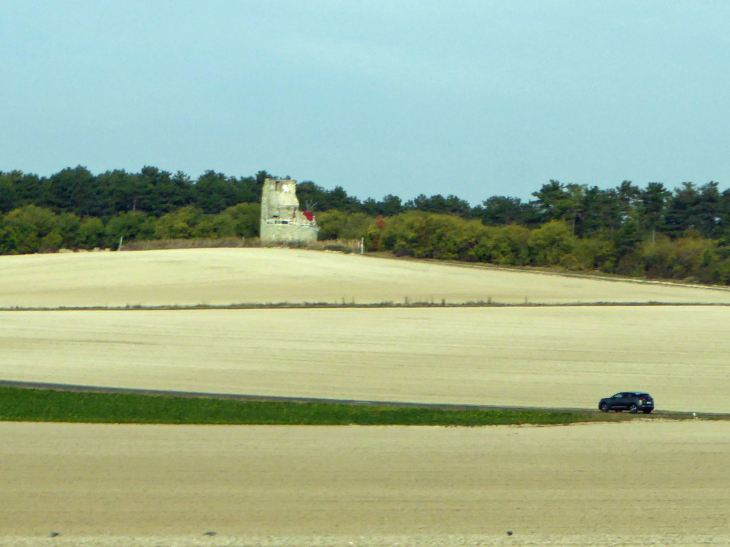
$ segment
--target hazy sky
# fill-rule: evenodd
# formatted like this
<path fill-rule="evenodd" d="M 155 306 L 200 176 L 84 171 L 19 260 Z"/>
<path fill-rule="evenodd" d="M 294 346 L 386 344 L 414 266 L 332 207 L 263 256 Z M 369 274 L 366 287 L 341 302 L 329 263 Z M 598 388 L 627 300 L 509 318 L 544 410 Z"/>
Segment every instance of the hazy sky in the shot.
<path fill-rule="evenodd" d="M 95 173 L 116 168 L 138 171 L 146 164 L 196 177 L 208 168 L 238 176 L 262 170 L 331 187 L 339 184 L 357 197 L 452 193 L 476 203 L 494 194 L 526 197 L 550 179 L 608 187 L 627 179 L 641 185 L 658 180 L 673 188 L 684 181 L 719 181 L 724 190 L 730 180 L 730 3 L 726 1 L 508 0 L 496 1 L 321 1 L 0 0 L 0 171 L 15 169 L 47 175 L 69 166 L 84 165 Z"/>

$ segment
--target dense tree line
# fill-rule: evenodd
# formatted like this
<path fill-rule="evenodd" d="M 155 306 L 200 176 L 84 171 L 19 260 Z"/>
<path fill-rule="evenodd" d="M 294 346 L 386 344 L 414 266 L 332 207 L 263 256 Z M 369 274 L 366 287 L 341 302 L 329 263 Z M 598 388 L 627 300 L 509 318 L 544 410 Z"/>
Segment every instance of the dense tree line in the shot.
<path fill-rule="evenodd" d="M 308 180 L 298 185 L 301 204 L 310 203 L 318 211 L 336 211 L 388 217 L 411 211 L 453 215 L 469 220 L 480 220 L 484 225 L 495 226 L 515 224 L 534 228 L 552 220 L 567 220 L 571 225 L 571 233 L 578 236 L 591 236 L 607 230 L 638 229 L 642 234 L 648 231 L 679 237 L 688 230 L 695 230 L 707 238 L 721 238 L 730 236 L 730 190 L 720 191 L 716 181 L 699 186 L 688 182 L 670 192 L 662 183 L 653 182 L 642 188 L 628 181 L 609 189 L 551 181 L 533 194 L 534 200 L 525 202 L 518 198 L 493 195 L 474 208 L 466 201 L 452 195 L 419 196 L 404 203 L 398 196 L 389 195 L 378 201 L 371 198 L 362 201 L 348 194 L 340 185 L 328 191 Z M 58 214 L 72 213 L 80 217 L 96 217 L 106 220 L 121 213 L 141 212 L 158 218 L 181 207 L 192 206 L 207 214 L 215 214 L 240 203 L 259 203 L 264 179 L 269 176 L 264 170 L 253 176 L 236 178 L 209 170 L 195 180 L 180 172 L 174 174 L 145 166 L 138 174 L 117 170 L 94 175 L 85 168 L 80 166 L 45 177 L 14 171 L 0 174 L 0 214 L 29 205 L 46 208 Z"/>
<path fill-rule="evenodd" d="M 211 215 L 193 206 L 185 206 L 158 217 L 139 211 L 130 211 L 117 214 L 107 219 L 106 223 L 99 217 L 80 217 L 72 213 L 57 214 L 50 209 L 29 205 L 11 211 L 0 219 L 0 254 L 22 254 L 40 252 L 52 252 L 62 248 L 73 249 L 116 248 L 120 241 L 128 242 L 154 240 L 239 237 L 258 237 L 260 214 L 260 204 L 242 203 L 225 209 L 219 214 Z"/>
<path fill-rule="evenodd" d="M 151 167 L 144 167 L 140 173 L 128 173 L 123 170 L 110 171 L 95 176 L 82 166 L 73 169 L 65 169 L 49 177 L 41 177 L 16 171 L 5 173 L 0 172 L 0 212 L 4 213 L 29 204 L 50 209 L 57 213 L 73 213 L 79 216 L 106 218 L 125 212 L 142 212 L 158 217 L 184 206 L 195 206 L 207 214 L 219 213 L 226 208 L 241 203 L 260 203 L 261 189 L 267 173 L 263 171 L 252 177 L 229 177 L 209 170 L 195 181 L 180 171 L 176 175 Z"/>
<path fill-rule="evenodd" d="M 321 239 L 365 238 L 369 249 L 411 256 L 519 265 L 556 266 L 573 270 L 597 270 L 628 275 L 699 280 L 714 283 L 730 283 L 730 190 L 721 191 L 715 181 L 699 186 L 688 182 L 670 191 L 657 181 L 640 188 L 627 180 L 610 189 L 551 181 L 535 192 L 531 201 L 496 195 L 475 206 L 455 196 L 422 195 L 405 202 L 395 195 L 363 200 L 350 196 L 340 185 L 329 191 L 307 180 L 298 185 L 299 202 L 316 210 Z M 180 172 L 174 175 L 149 166 L 134 174 L 119 170 L 94 175 L 82 166 L 45 177 L 19 172 L 0 173 L 0 253 L 5 254 L 115 246 L 121 237 L 126 241 L 257 236 L 261 189 L 268 174 L 262 170 L 254 176 L 236 178 L 209 170 L 195 180 Z"/>
<path fill-rule="evenodd" d="M 574 236 L 572 223 L 562 220 L 552 220 L 532 229 L 519 225 L 487 226 L 477 220 L 466 220 L 455 216 L 413 212 L 408 212 L 388 219 L 381 218 L 368 226 L 366 235 L 370 250 L 388 250 L 396 254 L 422 258 L 446 259 L 520 266 L 554 266 L 573 271 L 596 271 L 641 277 L 685 280 L 707 283 L 730 284 L 730 247 L 717 240 L 705 238 L 696 233 L 673 239 L 659 232 L 652 238 L 639 239 L 629 244 L 622 236 L 614 237 L 601 234 L 590 237 Z"/>

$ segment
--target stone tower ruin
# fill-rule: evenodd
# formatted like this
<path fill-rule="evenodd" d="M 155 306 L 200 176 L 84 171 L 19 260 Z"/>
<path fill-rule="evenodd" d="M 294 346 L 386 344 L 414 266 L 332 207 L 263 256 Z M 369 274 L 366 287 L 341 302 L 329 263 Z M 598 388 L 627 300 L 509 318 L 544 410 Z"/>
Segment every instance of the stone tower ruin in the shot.
<path fill-rule="evenodd" d="M 262 243 L 293 242 L 301 242 L 305 243 L 316 242 L 318 229 L 312 213 L 308 211 L 300 211 L 299 202 L 296 196 L 296 181 L 288 179 L 276 179 L 266 178 L 262 192 L 260 237 Z"/>

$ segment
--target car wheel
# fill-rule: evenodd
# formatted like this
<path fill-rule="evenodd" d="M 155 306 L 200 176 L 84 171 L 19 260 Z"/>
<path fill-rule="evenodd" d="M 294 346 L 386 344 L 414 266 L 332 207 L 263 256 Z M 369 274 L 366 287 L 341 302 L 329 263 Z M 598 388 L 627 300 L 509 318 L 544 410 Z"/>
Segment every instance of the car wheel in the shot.
<path fill-rule="evenodd" d="M 602 403 L 599 407 L 600 411 L 605 413 L 609 411 L 608 405 L 606 403 Z"/>
<path fill-rule="evenodd" d="M 634 414 L 638 412 L 638 407 L 634 404 L 632 404 L 629 408 L 630 413 L 634 413 Z"/>
<path fill-rule="evenodd" d="M 650 409 L 646 409 L 648 410 L 643 410 L 643 413 L 648 414 L 649 414 L 653 411 Z"/>

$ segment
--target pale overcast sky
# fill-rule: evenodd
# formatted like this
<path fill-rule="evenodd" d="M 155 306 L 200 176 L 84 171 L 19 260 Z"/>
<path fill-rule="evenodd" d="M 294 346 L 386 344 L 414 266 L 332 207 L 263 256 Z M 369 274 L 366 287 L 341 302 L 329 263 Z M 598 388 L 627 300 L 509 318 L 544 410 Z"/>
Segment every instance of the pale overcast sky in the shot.
<path fill-rule="evenodd" d="M 684 181 L 719 181 L 724 190 L 730 180 L 730 3 L 726 1 L 510 0 L 494 1 L 387 1 L 55 0 L 0 0 L 0 169 L 50 174 L 68 166 L 84 165 L 96 173 L 116 168 L 138 171 L 146 164 L 196 177 L 208 168 L 238 176 L 263 170 L 332 188 L 337 185 L 362 198 L 393 193 L 408 199 L 419 193 L 453 193 L 475 204 L 494 194 L 527 197 L 550 179 L 609 187 L 627 179 L 641 185 L 658 180 L 673 188 Z"/>

